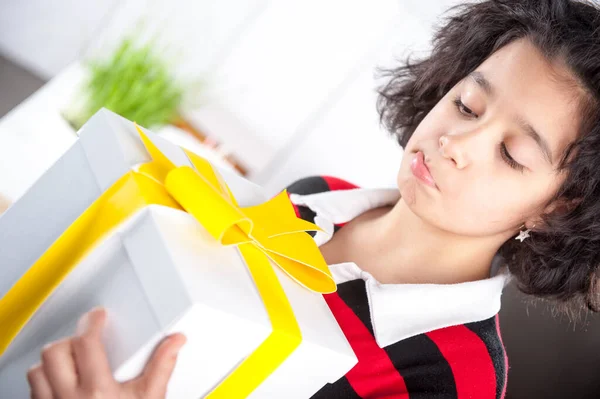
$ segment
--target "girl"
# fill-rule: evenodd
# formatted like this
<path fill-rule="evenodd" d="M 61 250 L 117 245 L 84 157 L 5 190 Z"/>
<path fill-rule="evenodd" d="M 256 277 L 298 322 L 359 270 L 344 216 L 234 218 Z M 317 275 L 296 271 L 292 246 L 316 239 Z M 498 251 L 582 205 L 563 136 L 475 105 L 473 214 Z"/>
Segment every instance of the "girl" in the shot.
<path fill-rule="evenodd" d="M 511 276 L 525 293 L 598 311 L 597 273 L 600 257 L 600 10 L 589 2 L 566 0 L 496 0 L 460 6 L 435 35 L 431 56 L 388 71 L 390 79 L 380 91 L 378 107 L 382 120 L 405 149 L 397 177 L 398 189 L 362 189 L 340 179 L 325 176 L 304 178 L 287 189 L 299 215 L 320 225 L 326 232 L 314 236 L 337 282 L 339 290 L 325 298 L 360 361 L 346 376 L 320 390 L 314 398 L 503 398 L 505 393 L 507 363 L 497 324 L 502 289 Z M 98 309 L 87 316 L 88 329 L 77 336 L 46 347 L 40 364 L 28 373 L 34 398 L 162 398 L 183 337 L 175 335 L 162 344 L 140 378 L 120 385 L 113 380 L 99 338 L 105 313 Z"/>

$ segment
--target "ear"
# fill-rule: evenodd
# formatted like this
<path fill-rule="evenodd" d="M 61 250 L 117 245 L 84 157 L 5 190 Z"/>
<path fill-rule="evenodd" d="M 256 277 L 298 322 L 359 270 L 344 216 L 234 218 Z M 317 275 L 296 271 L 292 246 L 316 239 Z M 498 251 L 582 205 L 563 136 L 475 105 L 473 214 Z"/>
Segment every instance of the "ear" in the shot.
<path fill-rule="evenodd" d="M 576 199 L 567 200 L 563 198 L 559 198 L 548 205 L 546 207 L 540 214 L 529 219 L 525 221 L 525 227 L 532 230 L 535 228 L 539 228 L 543 225 L 543 221 L 542 216 L 553 213 L 565 214 L 570 212 L 574 209 L 580 204 L 582 200 L 578 198 Z"/>

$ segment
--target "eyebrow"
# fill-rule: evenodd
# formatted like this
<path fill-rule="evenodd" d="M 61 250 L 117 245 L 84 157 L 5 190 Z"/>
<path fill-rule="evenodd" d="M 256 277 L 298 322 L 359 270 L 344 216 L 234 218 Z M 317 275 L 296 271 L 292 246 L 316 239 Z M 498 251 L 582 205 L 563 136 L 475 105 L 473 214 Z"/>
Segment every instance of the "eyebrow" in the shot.
<path fill-rule="evenodd" d="M 492 97 L 495 95 L 495 92 L 492 85 L 482 73 L 477 71 L 473 71 L 467 76 L 470 78 L 476 83 L 484 90 L 486 94 Z"/>
<path fill-rule="evenodd" d="M 553 164 L 552 155 L 548 142 L 539 134 L 531 124 L 519 116 L 517 122 L 527 135 L 533 139 L 541 150 L 546 160 L 551 164 Z M 492 85 L 486 77 L 480 71 L 473 71 L 467 76 L 471 79 L 480 87 L 481 87 L 488 96 L 493 97 L 495 96 L 495 91 Z"/>

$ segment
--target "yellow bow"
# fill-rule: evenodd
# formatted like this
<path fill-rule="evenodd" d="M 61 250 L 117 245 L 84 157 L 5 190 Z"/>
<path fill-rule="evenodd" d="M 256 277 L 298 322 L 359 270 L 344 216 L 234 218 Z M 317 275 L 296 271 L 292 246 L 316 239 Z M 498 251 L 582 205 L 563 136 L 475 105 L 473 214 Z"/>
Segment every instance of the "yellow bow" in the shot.
<path fill-rule="evenodd" d="M 185 151 L 195 169 L 187 166 L 177 167 L 135 125 L 153 161 L 141 165 L 137 171 L 130 171 L 119 179 L 90 206 L 48 249 L 0 300 L 0 356 L 39 307 L 83 257 L 88 253 L 113 229 L 144 206 L 156 204 L 185 210 L 195 217 L 211 235 L 223 245 L 236 245 L 245 260 L 260 294 L 273 328 L 270 336 L 206 397 L 213 398 L 242 398 L 247 396 L 278 367 L 301 342 L 301 333 L 292 309 L 273 269 L 269 259 L 300 284 L 318 293 L 335 292 L 336 285 L 318 248 L 312 239 L 305 231 L 320 230 L 316 225 L 297 218 L 285 191 L 263 204 L 244 208 L 240 208 L 226 183 L 209 162 L 193 153 Z"/>
<path fill-rule="evenodd" d="M 138 129 L 143 141 L 153 160 L 139 168 L 139 172 L 150 175 L 162 180 L 168 192 L 185 210 L 196 218 L 214 238 L 224 245 L 238 245 L 251 242 L 291 277 L 310 290 L 321 293 L 330 293 L 336 291 L 336 285 L 318 248 L 310 236 L 305 231 L 320 230 L 316 225 L 297 217 L 285 191 L 264 203 L 253 207 L 239 208 L 235 199 L 222 179 L 217 175 L 209 162 L 193 153 L 185 151 L 196 170 L 189 167 L 175 167 L 168 158 L 164 156 L 142 131 Z"/>

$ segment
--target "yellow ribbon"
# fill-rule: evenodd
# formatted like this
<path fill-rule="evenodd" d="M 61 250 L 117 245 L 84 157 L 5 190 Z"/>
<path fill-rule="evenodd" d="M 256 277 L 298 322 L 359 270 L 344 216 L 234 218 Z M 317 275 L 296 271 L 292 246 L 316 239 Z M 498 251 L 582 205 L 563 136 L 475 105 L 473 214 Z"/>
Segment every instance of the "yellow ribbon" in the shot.
<path fill-rule="evenodd" d="M 267 202 L 256 206 L 240 208 L 226 183 L 209 162 L 193 153 L 185 151 L 195 169 L 187 166 L 176 167 L 152 142 L 138 127 L 137 129 L 153 161 L 141 165 L 137 171 L 130 171 L 119 179 L 83 212 L 30 268 L 0 300 L 0 356 L 40 306 L 80 261 L 113 229 L 144 206 L 156 204 L 185 210 L 196 218 L 214 238 L 224 245 L 236 245 L 244 258 L 264 304 L 272 325 L 272 334 L 210 393 L 207 398 L 242 398 L 247 396 L 271 374 L 296 348 L 302 340 L 300 329 L 288 300 L 271 265 L 270 260 L 296 281 L 310 290 L 321 293 L 335 292 L 336 285 L 318 248 L 306 231 L 320 229 L 312 223 L 297 218 L 285 190 Z"/>

